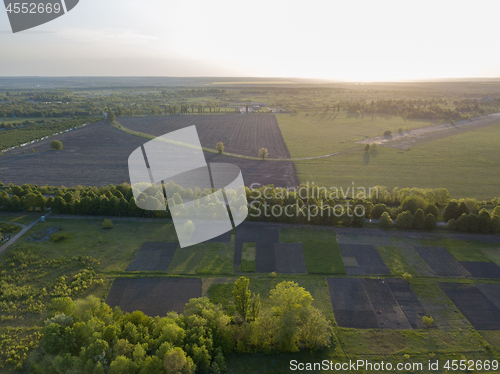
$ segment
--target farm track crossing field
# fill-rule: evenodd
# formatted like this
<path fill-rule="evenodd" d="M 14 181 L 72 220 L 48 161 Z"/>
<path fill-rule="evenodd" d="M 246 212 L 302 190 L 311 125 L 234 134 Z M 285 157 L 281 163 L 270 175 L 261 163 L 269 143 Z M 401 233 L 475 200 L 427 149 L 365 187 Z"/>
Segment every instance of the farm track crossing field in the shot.
<path fill-rule="evenodd" d="M 122 311 L 127 312 L 132 312 L 136 310 L 140 310 L 149 316 L 166 316 L 169 311 L 182 312 L 186 303 L 192 298 L 201 297 L 202 285 L 202 280 L 199 278 L 119 278 L 114 281 L 105 303 L 112 307 L 119 306 Z"/>
<path fill-rule="evenodd" d="M 28 183 L 41 185 L 72 186 L 82 185 L 89 186 L 100 186 L 110 184 L 118 184 L 129 181 L 128 164 L 128 158 L 131 152 L 148 141 L 144 138 L 128 134 L 110 126 L 107 122 L 103 121 L 98 123 L 39 142 L 33 145 L 34 152 L 25 153 L 7 152 L 5 156 L 0 157 L 0 181 L 4 183 L 13 183 L 17 185 Z M 284 187 L 296 187 L 299 183 L 293 162 L 286 161 L 280 162 L 255 161 L 216 154 L 208 152 L 203 152 L 208 163 L 231 163 L 240 167 L 246 186 L 255 183 L 263 185 L 271 184 Z M 62 141 L 64 149 L 60 151 L 50 151 L 50 141 L 55 139 Z"/>
<path fill-rule="evenodd" d="M 195 125 L 202 145 L 208 148 L 215 149 L 218 142 L 223 142 L 225 152 L 254 157 L 258 157 L 258 149 L 267 148 L 269 158 L 290 158 L 290 154 L 281 134 L 275 115 L 206 115 L 192 116 L 166 116 L 144 117 L 119 117 L 118 120 L 122 125 L 131 130 L 145 133 L 156 136 L 160 136 L 170 132 Z"/>

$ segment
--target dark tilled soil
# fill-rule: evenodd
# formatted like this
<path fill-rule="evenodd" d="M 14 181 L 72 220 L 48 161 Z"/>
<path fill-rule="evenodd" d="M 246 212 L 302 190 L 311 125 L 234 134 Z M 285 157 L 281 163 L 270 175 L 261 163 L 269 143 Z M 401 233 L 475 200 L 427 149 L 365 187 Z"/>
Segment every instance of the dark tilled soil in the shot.
<path fill-rule="evenodd" d="M 441 247 L 414 247 L 420 255 L 429 265 L 436 273 L 439 276 L 466 277 L 470 277 L 471 275 L 468 271 L 461 266 L 455 259 L 445 248 Z"/>
<path fill-rule="evenodd" d="M 104 121 L 76 130 L 30 145 L 35 151 L 23 154 L 16 151 L 7 152 L 0 160 L 0 168 L 2 172 L 2 182 L 20 185 L 27 183 L 42 185 L 46 184 L 59 186 L 63 185 L 67 187 L 80 185 L 89 186 L 100 186 L 130 182 L 128 170 L 128 158 L 131 152 L 150 140 L 142 137 L 131 135 L 112 127 L 107 122 Z M 231 163 L 237 165 L 242 171 L 243 178 L 247 186 L 256 183 L 262 185 L 272 184 L 282 187 L 296 187 L 299 183 L 294 163 L 290 161 L 275 162 L 247 160 L 208 152 L 204 152 L 207 162 L 214 163 Z M 62 141 L 64 149 L 60 151 L 50 151 L 50 141 L 55 139 Z M 189 122 L 189 117 L 179 117 L 185 119 Z"/>
<path fill-rule="evenodd" d="M 459 262 L 459 264 L 465 268 L 473 277 L 480 278 L 489 278 L 500 279 L 500 268 L 497 264 L 493 263 L 483 262 Z"/>
<path fill-rule="evenodd" d="M 127 312 L 131 312 L 139 310 L 152 317 L 157 316 L 163 317 L 170 311 L 182 312 L 186 303 L 192 298 L 197 298 L 202 296 L 202 280 L 198 278 L 116 278 L 112 285 L 106 300 L 106 303 L 112 307 L 119 306 L 122 311 Z"/>
<path fill-rule="evenodd" d="M 208 148 L 215 149 L 218 142 L 223 142 L 225 152 L 254 157 L 258 157 L 258 149 L 267 148 L 269 158 L 290 158 L 290 154 L 285 143 L 276 119 L 274 115 L 203 115 L 199 116 L 166 116 L 144 117 L 118 117 L 119 122 L 128 129 L 156 136 L 160 136 L 170 132 L 195 125 L 202 145 Z"/>
<path fill-rule="evenodd" d="M 500 285 L 498 284 L 478 284 L 477 287 L 490 301 L 492 301 L 495 306 L 500 309 Z"/>
<path fill-rule="evenodd" d="M 374 310 L 376 318 L 381 328 L 388 329 L 411 329 L 410 325 L 389 287 L 386 281 L 382 279 L 363 279 L 363 285 Z"/>
<path fill-rule="evenodd" d="M 268 273 L 276 271 L 276 256 L 274 248 L 275 244 L 279 243 L 279 235 L 280 227 L 265 227 L 263 231 L 256 241 L 256 273 Z"/>
<path fill-rule="evenodd" d="M 450 283 L 440 283 L 439 286 L 457 307 L 472 325 L 476 330 L 500 330 L 500 309 L 480 291 L 477 287 L 473 285 Z"/>
<path fill-rule="evenodd" d="M 423 328 L 422 316 L 425 316 L 425 310 L 419 300 L 413 292 L 409 284 L 401 279 L 387 279 L 386 281 L 402 311 L 413 329 L 419 329 Z"/>
<path fill-rule="evenodd" d="M 281 273 L 307 273 L 307 269 L 304 255 L 301 243 L 278 243 L 274 245 L 274 250 L 276 258 L 276 272 Z"/>
<path fill-rule="evenodd" d="M 372 328 L 380 328 L 379 324 L 376 317 L 362 283 L 361 279 L 357 278 L 328 278 L 329 292 L 335 319 L 339 327 L 367 329 Z"/>
<path fill-rule="evenodd" d="M 166 271 L 166 270 L 170 264 L 179 245 L 177 242 L 145 242 L 125 271 Z"/>
<path fill-rule="evenodd" d="M 354 257 L 359 265 L 358 267 L 352 267 L 346 266 L 346 273 L 349 275 L 378 274 L 390 274 L 390 271 L 385 264 L 373 245 L 357 244 L 339 244 L 342 257 Z"/>

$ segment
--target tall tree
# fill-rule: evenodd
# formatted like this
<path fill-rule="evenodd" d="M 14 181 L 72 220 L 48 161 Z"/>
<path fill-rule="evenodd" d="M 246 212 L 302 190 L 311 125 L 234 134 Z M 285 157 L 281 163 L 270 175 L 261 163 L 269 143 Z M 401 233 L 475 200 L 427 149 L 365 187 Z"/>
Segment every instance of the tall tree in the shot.
<path fill-rule="evenodd" d="M 236 311 L 245 321 L 250 307 L 251 301 L 251 293 L 248 288 L 249 284 L 249 279 L 245 277 L 240 277 L 235 283 L 233 289 L 233 297 Z"/>

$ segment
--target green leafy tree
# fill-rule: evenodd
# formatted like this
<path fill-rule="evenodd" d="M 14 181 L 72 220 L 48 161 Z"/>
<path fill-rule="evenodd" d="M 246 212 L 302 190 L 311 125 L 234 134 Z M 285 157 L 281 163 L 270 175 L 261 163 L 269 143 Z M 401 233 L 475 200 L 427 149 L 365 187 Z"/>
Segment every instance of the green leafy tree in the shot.
<path fill-rule="evenodd" d="M 244 321 L 246 320 L 250 307 L 252 299 L 251 298 L 251 293 L 248 288 L 250 280 L 245 277 L 240 277 L 235 283 L 232 291 L 235 308 L 236 312 L 242 317 Z"/>
<path fill-rule="evenodd" d="M 421 210 L 423 209 L 418 209 L 415 213 L 414 217 L 413 218 L 413 228 L 419 230 L 424 230 L 425 226 L 425 216 L 423 211 Z"/>
<path fill-rule="evenodd" d="M 109 372 L 109 374 L 136 374 L 137 372 L 137 364 L 130 359 L 124 356 L 118 356 L 115 360 L 111 362 Z"/>
<path fill-rule="evenodd" d="M 379 221 L 379 227 L 383 229 L 388 229 L 392 227 L 393 223 L 392 219 L 389 214 L 388 212 L 385 212 L 380 216 Z"/>
<path fill-rule="evenodd" d="M 266 148 L 262 148 L 258 150 L 258 155 L 263 161 L 266 157 L 267 159 L 268 154 L 268 150 Z"/>
<path fill-rule="evenodd" d="M 483 208 L 479 213 L 478 217 L 479 223 L 478 221 L 479 227 L 478 226 L 479 232 L 487 234 L 492 232 L 492 221 L 491 217 L 489 213 L 486 209 Z"/>
<path fill-rule="evenodd" d="M 307 308 L 311 306 L 313 299 L 310 293 L 293 281 L 283 281 L 277 285 L 275 289 L 271 290 L 270 294 L 270 298 L 274 306 L 273 307 L 275 314 L 280 315 L 287 311 L 296 311 L 299 309 Z"/>
<path fill-rule="evenodd" d="M 437 220 L 439 216 L 439 210 L 437 206 L 433 204 L 429 204 L 425 210 L 425 212 L 424 210 L 425 215 L 432 214 Z"/>
<path fill-rule="evenodd" d="M 186 356 L 186 353 L 180 348 L 176 347 L 167 352 L 164 358 L 164 368 L 167 374 L 195 374 L 196 366 L 193 361 L 191 357 Z"/>
<path fill-rule="evenodd" d="M 413 217 L 410 211 L 404 211 L 397 216 L 396 223 L 396 227 L 399 229 L 408 229 L 412 228 L 413 224 Z"/>
<path fill-rule="evenodd" d="M 252 299 L 250 304 L 249 313 L 249 317 L 254 321 L 258 318 L 261 308 L 261 304 L 260 295 L 258 294 L 253 293 L 252 295 Z"/>
<path fill-rule="evenodd" d="M 111 110 L 109 110 L 107 114 L 107 121 L 111 124 L 115 121 L 116 117 L 114 112 Z"/>
<path fill-rule="evenodd" d="M 432 231 L 436 229 L 437 225 L 437 221 L 434 215 L 430 213 L 425 216 L 424 226 L 425 230 L 430 231 Z"/>
<path fill-rule="evenodd" d="M 379 219 L 385 211 L 386 212 L 387 212 L 387 208 L 386 204 L 378 203 L 371 208 L 370 214 L 370 218 L 375 219 Z"/>
<path fill-rule="evenodd" d="M 63 148 L 63 143 L 61 141 L 57 140 L 52 140 L 50 143 L 50 148 L 54 150 L 62 150 Z"/>

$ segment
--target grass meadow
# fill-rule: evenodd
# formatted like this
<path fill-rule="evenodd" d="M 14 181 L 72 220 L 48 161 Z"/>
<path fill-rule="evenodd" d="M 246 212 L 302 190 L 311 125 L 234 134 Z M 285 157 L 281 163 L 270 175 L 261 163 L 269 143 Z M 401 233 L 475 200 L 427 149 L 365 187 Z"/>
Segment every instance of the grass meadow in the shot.
<path fill-rule="evenodd" d="M 295 161 L 299 179 L 303 183 L 309 181 L 321 186 L 350 187 L 354 181 L 356 187 L 363 187 L 367 189 L 372 186 L 381 185 L 391 188 L 398 187 L 438 188 L 442 187 L 448 189 L 454 199 L 469 197 L 486 200 L 499 196 L 498 183 L 498 175 L 500 175 L 500 150 L 497 143 L 500 138 L 500 126 L 492 126 L 433 141 L 402 150 L 388 147 L 379 147 L 373 151 L 354 150 L 349 153 L 322 159 L 301 161 Z M 293 156 L 300 154 L 300 150 L 294 155 L 293 151 L 294 147 L 293 142 L 288 141 L 287 144 Z M 309 126 L 309 132 L 314 134 L 314 130 Z"/>

